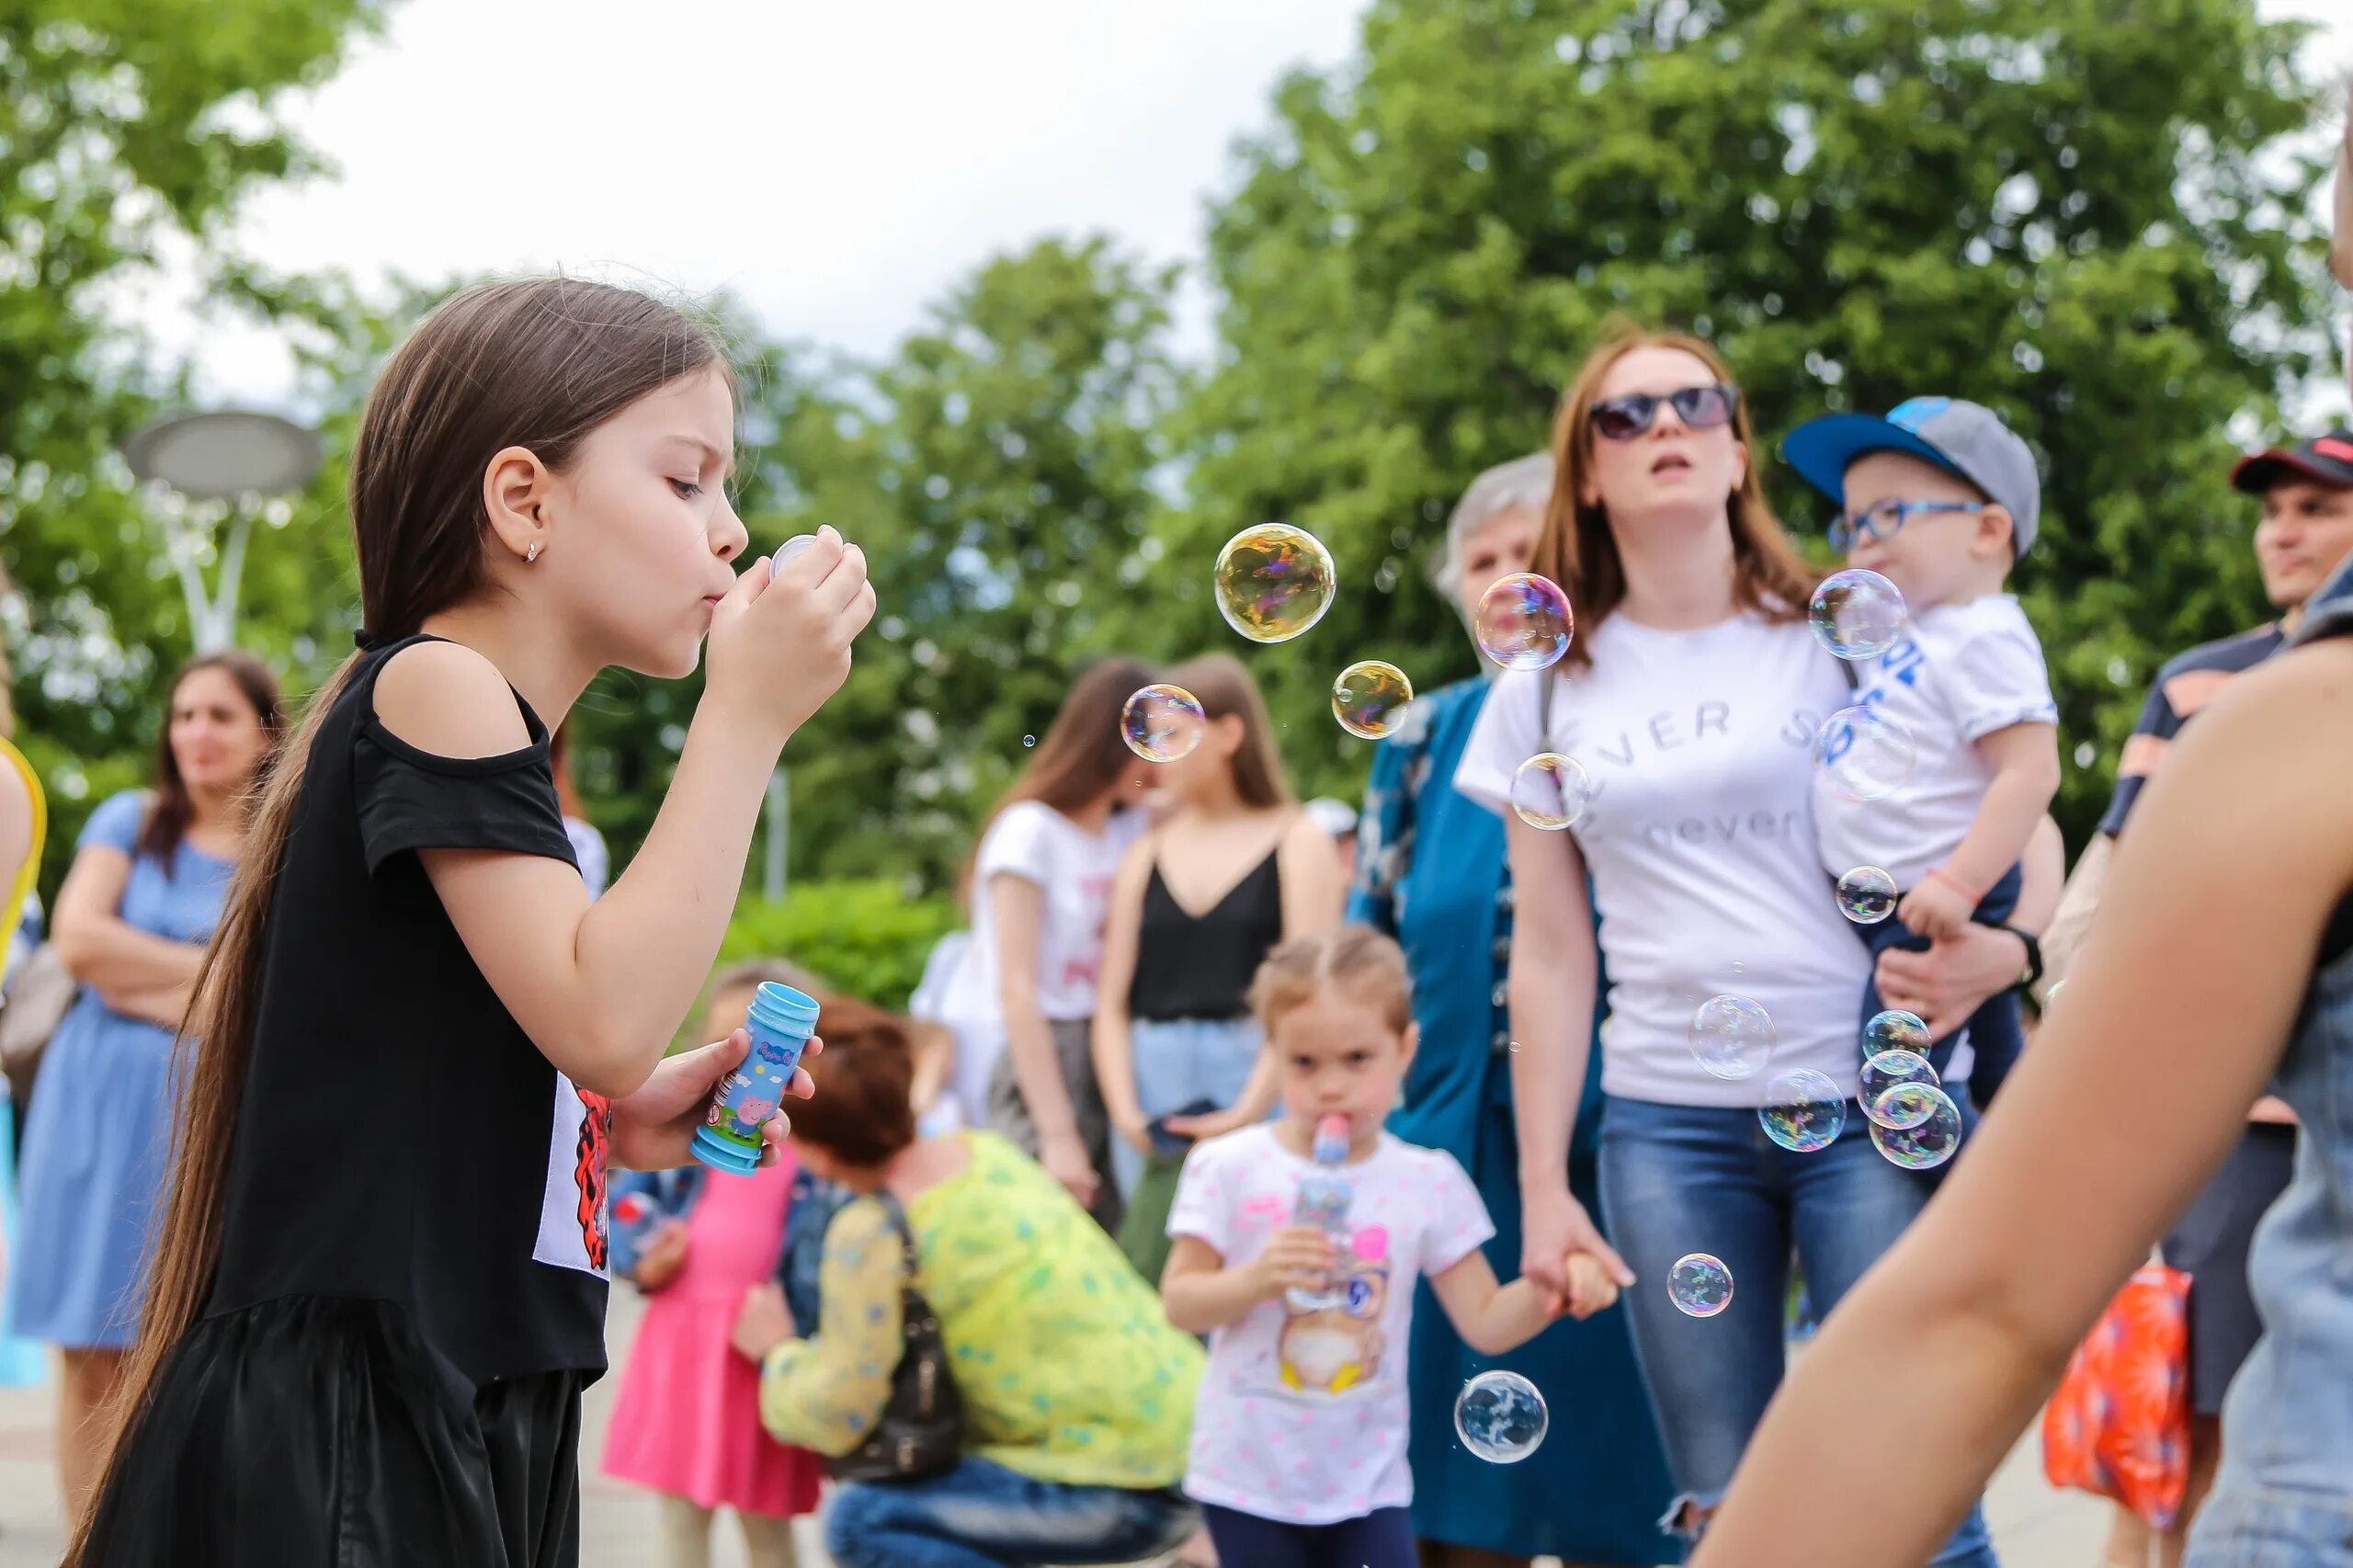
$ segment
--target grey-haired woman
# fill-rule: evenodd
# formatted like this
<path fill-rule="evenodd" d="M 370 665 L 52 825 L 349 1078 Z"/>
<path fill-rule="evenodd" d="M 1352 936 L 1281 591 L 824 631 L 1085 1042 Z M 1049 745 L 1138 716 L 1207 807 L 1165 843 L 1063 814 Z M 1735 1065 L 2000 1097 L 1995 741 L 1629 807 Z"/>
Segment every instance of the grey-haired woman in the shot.
<path fill-rule="evenodd" d="M 1651 1564 L 1674 1549 L 1654 1526 L 1672 1491 L 1622 1312 L 1557 1324 L 1515 1354 L 1490 1359 L 1467 1348 L 1432 1301 L 1416 1310 L 1409 1354 L 1415 1521 L 1427 1564 L 1483 1568 L 1553 1555 L 1571 1564 Z M 1521 1215 L 1505 987 L 1514 903 L 1500 818 L 1453 790 L 1455 767 L 1491 688 L 1476 677 L 1427 694 L 1376 755 L 1365 807 L 1349 916 L 1395 937 L 1408 954 L 1421 1043 L 1390 1127 L 1401 1139 L 1450 1153 L 1472 1176 L 1497 1227 L 1487 1251 L 1500 1270 L 1518 1267 Z M 1468 619 L 1496 579 L 1527 569 L 1553 480 L 1552 459 L 1538 453 L 1482 473 L 1454 509 L 1435 582 Z M 1498 1365 L 1523 1374 L 1562 1405 L 1546 1442 L 1526 1461 L 1505 1470 L 1472 1456 L 1452 1431 L 1454 1400 L 1468 1378 Z M 1591 1206 L 1596 1170 L 1590 1107 L 1571 1153 L 1571 1185 Z"/>

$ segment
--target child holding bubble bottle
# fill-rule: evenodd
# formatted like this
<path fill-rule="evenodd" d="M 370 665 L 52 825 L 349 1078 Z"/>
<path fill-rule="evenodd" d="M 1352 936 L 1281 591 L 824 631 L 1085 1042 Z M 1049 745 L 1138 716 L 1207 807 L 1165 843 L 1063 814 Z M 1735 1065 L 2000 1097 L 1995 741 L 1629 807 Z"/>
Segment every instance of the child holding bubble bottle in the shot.
<path fill-rule="evenodd" d="M 608 1168 L 684 1165 L 714 1090 L 751 1049 L 747 1033 L 665 1059 L 716 957 L 780 748 L 847 676 L 850 642 L 874 608 L 861 554 L 826 528 L 786 567 L 735 569 L 747 538 L 727 498 L 736 402 L 720 343 L 709 325 L 642 293 L 574 279 L 517 279 L 472 287 L 441 304 L 384 366 L 361 418 L 349 467 L 363 629 L 271 772 L 196 994 L 168 1199 L 96 1506 L 75 1524 L 65 1563 L 414 1562 L 476 1568 L 568 1568 L 577 1562 L 580 1393 L 604 1369 Z M 694 670 L 709 640 L 708 676 L 661 812 L 628 869 L 593 903 L 574 862 L 548 758 L 549 733 L 607 665 L 674 679 Z M 786 1136 L 776 1115 L 756 1131 L 764 1145 Z"/>
<path fill-rule="evenodd" d="M 800 1177 L 799 1164 L 789 1144 L 778 1160 L 740 1179 L 693 1166 L 676 1172 L 623 1174 L 613 1184 L 612 1267 L 648 1295 L 611 1419 L 603 1462 L 605 1473 L 659 1493 L 663 1568 L 709 1568 L 713 1513 L 725 1506 L 737 1516 L 751 1568 L 790 1568 L 795 1560 L 790 1520 L 816 1509 L 821 1477 L 815 1455 L 775 1442 L 760 1424 L 758 1369 L 733 1351 L 730 1338 L 745 1292 L 776 1274 Z M 704 1034 L 720 1039 L 745 1024 L 757 987 L 767 982 L 808 992 L 810 978 L 789 963 L 757 960 L 728 968 L 714 981 Z"/>
<path fill-rule="evenodd" d="M 2009 570 L 2034 542 L 2039 517 L 2039 475 L 2031 449 L 1990 410 L 1961 399 L 1911 398 L 1884 416 L 1832 414 L 1797 427 L 1784 451 L 1802 478 L 1843 508 L 1831 531 L 1854 570 L 1832 575 L 1813 597 L 1814 631 L 1855 673 L 1854 706 L 1830 721 L 1818 742 L 1815 812 L 1824 866 L 1839 884 L 1839 904 L 1873 952 L 1947 941 L 1972 922 L 2014 930 L 2022 858 L 2060 782 L 2055 706 L 2040 643 L 2017 598 L 2003 590 Z M 1961 1032 L 1938 1041 L 1931 1063 L 1946 1073 L 1965 1040 L 1974 1061 L 1966 1072 L 1975 1105 L 1986 1105 L 2024 1043 L 2016 990 L 1981 1004 Z M 1867 1020 L 1885 1009 L 1874 976 L 1860 1014 Z M 2039 949 L 2028 936 L 2029 983 L 2040 976 Z"/>
<path fill-rule="evenodd" d="M 1452 1155 L 1403 1142 L 1381 1130 L 1417 1043 L 1404 954 L 1389 937 L 1349 925 L 1284 943 L 1259 968 L 1250 996 L 1281 1085 L 1282 1116 L 1200 1143 L 1188 1160 L 1167 1228 L 1175 1245 L 1161 1289 L 1170 1322 L 1211 1339 L 1198 1403 L 1185 1491 L 1203 1506 L 1221 1562 L 1257 1568 L 1317 1568 L 1325 1563 L 1411 1568 L 1415 1556 L 1404 1357 L 1417 1278 L 1424 1277 L 1467 1345 L 1494 1356 L 1526 1343 L 1563 1312 L 1583 1319 L 1614 1303 L 1619 1288 L 1595 1256 L 1576 1253 L 1564 1261 L 1565 1297 L 1524 1279 L 1499 1285 L 1481 1247 L 1494 1230 L 1475 1188 Z M 1541 1394 L 1508 1373 L 1474 1378 L 1457 1407 L 1464 1444 L 1498 1463 L 1524 1458 L 1542 1437 Z M 1327 1182 L 1336 1165 L 1346 1180 L 1344 1218 L 1327 1201 L 1324 1226 L 1302 1222 L 1302 1184 Z"/>

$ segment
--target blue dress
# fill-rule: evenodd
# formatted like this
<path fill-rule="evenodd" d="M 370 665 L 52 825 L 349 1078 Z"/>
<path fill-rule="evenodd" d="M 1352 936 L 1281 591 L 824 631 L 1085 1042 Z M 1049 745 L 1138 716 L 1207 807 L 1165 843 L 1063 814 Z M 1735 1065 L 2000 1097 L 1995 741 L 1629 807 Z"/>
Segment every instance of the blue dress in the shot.
<path fill-rule="evenodd" d="M 13 1334 L 72 1348 L 124 1348 L 134 1338 L 145 1243 L 164 1194 L 172 1127 L 170 1030 L 113 1012 L 93 988 L 85 987 L 45 1050 L 29 1110 L 20 1175 L 22 1210 L 18 1249 L 6 1281 L 6 1324 Z M 194 945 L 208 940 L 220 915 L 233 865 L 181 844 L 169 869 L 134 847 L 148 798 L 140 790 L 111 797 L 90 816 L 77 847 L 109 846 L 133 858 L 118 914 L 127 924 L 153 935 Z"/>
<path fill-rule="evenodd" d="M 1646 1566 L 1680 1560 L 1680 1547 L 1657 1526 L 1674 1494 L 1621 1307 L 1583 1324 L 1563 1320 L 1509 1356 L 1484 1358 L 1462 1344 L 1426 1282 L 1414 1314 L 1408 1369 L 1415 1528 L 1422 1538 L 1518 1555 L 1552 1554 L 1572 1562 Z M 1389 1130 L 1403 1140 L 1452 1153 L 1473 1179 L 1497 1230 L 1485 1250 L 1501 1279 L 1518 1277 L 1521 1245 L 1517 1142 L 1511 1093 L 1506 977 L 1512 924 L 1512 893 L 1501 820 L 1452 789 L 1453 774 L 1490 687 L 1475 678 L 1427 695 L 1376 754 L 1360 830 L 1359 874 L 1347 914 L 1398 938 L 1408 959 L 1422 1040 Z M 1485 1463 L 1463 1449 L 1453 1429 L 1453 1402 L 1469 1378 L 1496 1366 L 1520 1373 L 1544 1392 L 1552 1414 L 1548 1437 L 1529 1460 L 1506 1466 Z M 1597 1218 L 1595 1132 L 1598 1124 L 1600 1050 L 1595 1045 L 1569 1163 L 1572 1190 Z"/>

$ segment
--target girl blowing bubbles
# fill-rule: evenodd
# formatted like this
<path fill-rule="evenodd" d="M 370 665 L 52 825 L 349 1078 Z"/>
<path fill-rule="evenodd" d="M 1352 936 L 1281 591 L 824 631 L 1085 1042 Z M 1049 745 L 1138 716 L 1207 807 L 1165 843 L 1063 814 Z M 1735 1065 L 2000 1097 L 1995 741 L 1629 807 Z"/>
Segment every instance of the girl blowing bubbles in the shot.
<path fill-rule="evenodd" d="M 1405 1143 L 1381 1131 L 1416 1044 L 1404 955 L 1390 937 L 1354 925 L 1283 943 L 1260 968 L 1250 998 L 1279 1071 L 1285 1115 L 1199 1145 L 1187 1163 L 1168 1227 L 1175 1244 L 1162 1287 L 1168 1317 L 1179 1328 L 1213 1335 L 1197 1413 L 1185 1490 L 1204 1506 L 1221 1561 L 1260 1568 L 1313 1568 L 1324 1562 L 1407 1568 L 1415 1562 L 1404 1359 L 1417 1276 L 1425 1275 L 1462 1339 L 1481 1354 L 1499 1355 L 1529 1340 L 1563 1310 L 1581 1319 L 1613 1303 L 1618 1289 L 1596 1257 L 1575 1253 L 1564 1262 L 1565 1301 L 1524 1278 L 1501 1287 L 1481 1248 L 1494 1229 L 1473 1186 L 1451 1155 Z M 1322 1230 L 1291 1223 L 1318 1124 L 1336 1116 L 1347 1120 L 1351 1237 L 1342 1256 Z M 1342 1304 L 1310 1312 L 1292 1310 L 1285 1291 L 1342 1290 Z"/>
<path fill-rule="evenodd" d="M 169 1197 L 105 1477 L 66 1564 L 404 1564 L 563 1568 L 576 1562 L 579 1392 L 604 1367 L 606 1166 L 677 1165 L 714 1083 L 745 1054 L 747 1036 L 663 1061 L 718 949 L 768 778 L 784 743 L 847 676 L 850 642 L 873 611 L 862 558 L 829 528 L 772 579 L 765 560 L 736 575 L 746 532 L 725 498 L 734 411 L 732 381 L 712 335 L 669 306 L 584 281 L 525 280 L 470 289 L 441 306 L 386 366 L 367 406 L 351 460 L 350 499 L 366 625 L 358 647 L 317 696 L 259 805 L 199 986 Z M 709 637 L 708 680 L 662 812 L 629 871 L 592 905 L 566 836 L 548 757 L 548 733 L 606 665 L 672 678 L 691 672 Z"/>

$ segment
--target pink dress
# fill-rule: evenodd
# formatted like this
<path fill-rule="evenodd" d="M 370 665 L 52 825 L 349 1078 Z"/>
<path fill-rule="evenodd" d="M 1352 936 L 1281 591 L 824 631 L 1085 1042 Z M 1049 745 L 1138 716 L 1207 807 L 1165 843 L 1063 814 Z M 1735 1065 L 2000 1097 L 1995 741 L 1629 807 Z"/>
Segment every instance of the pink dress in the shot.
<path fill-rule="evenodd" d="M 705 1177 L 689 1214 L 687 1260 L 672 1284 L 650 1295 L 610 1422 L 603 1465 L 606 1474 L 708 1507 L 729 1506 L 742 1513 L 785 1518 L 815 1510 L 821 1476 L 814 1454 L 777 1443 L 764 1429 L 759 1415 L 759 1368 L 735 1352 L 729 1339 L 746 1289 L 775 1277 L 796 1163 L 789 1150 L 778 1164 L 746 1177 L 713 1173 Z"/>

